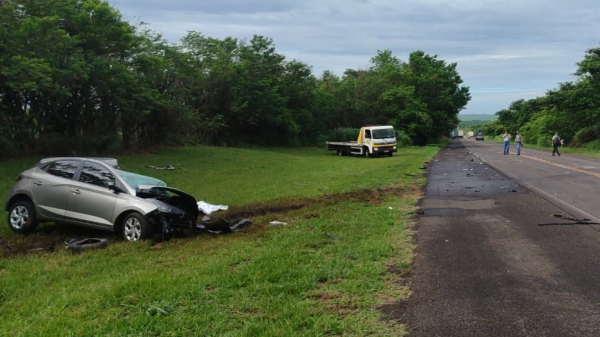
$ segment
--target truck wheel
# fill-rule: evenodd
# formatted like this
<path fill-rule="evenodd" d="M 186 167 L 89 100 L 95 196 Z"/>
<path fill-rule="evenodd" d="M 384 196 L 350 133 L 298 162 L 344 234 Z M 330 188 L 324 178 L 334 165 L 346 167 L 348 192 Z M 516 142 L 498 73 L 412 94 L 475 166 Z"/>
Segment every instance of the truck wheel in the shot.
<path fill-rule="evenodd" d="M 389 152 L 388 155 L 390 157 L 394 156 L 393 155 L 393 152 Z"/>
<path fill-rule="evenodd" d="M 342 149 L 338 149 L 337 151 L 337 155 L 339 156 L 343 156 L 344 154 L 343 155 L 343 150 Z"/>
<path fill-rule="evenodd" d="M 367 147 L 365 147 L 363 153 L 365 158 L 369 158 L 370 154 L 369 155 L 369 151 Z"/>

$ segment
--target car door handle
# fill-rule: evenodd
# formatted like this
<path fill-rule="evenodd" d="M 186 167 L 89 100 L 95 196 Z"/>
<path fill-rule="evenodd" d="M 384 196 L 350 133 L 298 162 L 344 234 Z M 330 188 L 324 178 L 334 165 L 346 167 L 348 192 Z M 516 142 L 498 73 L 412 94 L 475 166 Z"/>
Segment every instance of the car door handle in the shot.
<path fill-rule="evenodd" d="M 37 186 L 41 186 L 43 183 L 40 181 L 35 181 L 37 182 L 32 183 Z"/>
<path fill-rule="evenodd" d="M 75 189 L 70 191 L 74 194 L 81 194 L 81 191 L 79 189 Z"/>

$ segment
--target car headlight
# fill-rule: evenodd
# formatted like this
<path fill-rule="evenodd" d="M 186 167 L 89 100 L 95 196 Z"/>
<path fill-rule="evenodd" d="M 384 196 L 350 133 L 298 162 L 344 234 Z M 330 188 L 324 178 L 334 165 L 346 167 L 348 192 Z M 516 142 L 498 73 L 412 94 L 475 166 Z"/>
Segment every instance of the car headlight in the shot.
<path fill-rule="evenodd" d="M 376 151 L 379 151 L 379 148 L 375 148 L 372 150 Z"/>
<path fill-rule="evenodd" d="M 172 211 L 172 208 L 164 205 L 160 205 L 159 204 L 158 209 L 160 212 L 164 212 L 167 213 Z"/>
<path fill-rule="evenodd" d="M 393 148 L 395 151 L 397 149 L 395 145 Z"/>

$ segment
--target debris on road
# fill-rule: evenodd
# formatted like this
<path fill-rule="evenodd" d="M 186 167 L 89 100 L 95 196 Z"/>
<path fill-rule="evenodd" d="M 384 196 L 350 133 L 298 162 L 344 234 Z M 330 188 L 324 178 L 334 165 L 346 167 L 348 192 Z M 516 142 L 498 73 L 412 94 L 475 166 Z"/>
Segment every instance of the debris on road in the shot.
<path fill-rule="evenodd" d="M 596 222 L 592 222 L 591 219 L 583 218 L 584 219 L 579 219 L 559 214 L 552 214 L 551 216 L 559 218 L 566 220 L 572 221 L 574 222 L 568 223 L 546 223 L 538 224 L 538 226 L 559 225 L 575 225 L 579 224 L 586 225 L 600 225 L 600 223 Z"/>

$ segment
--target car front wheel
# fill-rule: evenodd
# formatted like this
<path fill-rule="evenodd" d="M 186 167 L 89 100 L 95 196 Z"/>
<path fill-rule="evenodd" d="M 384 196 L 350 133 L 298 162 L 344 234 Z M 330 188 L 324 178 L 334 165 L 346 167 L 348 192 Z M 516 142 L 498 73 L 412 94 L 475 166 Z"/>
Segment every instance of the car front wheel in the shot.
<path fill-rule="evenodd" d="M 148 238 L 152 236 L 152 228 L 147 219 L 142 215 L 138 213 L 129 213 L 123 220 L 123 237 L 128 241 L 137 241 L 142 240 Z"/>
<path fill-rule="evenodd" d="M 35 213 L 35 209 L 32 203 L 28 201 L 20 201 L 15 203 L 9 208 L 8 217 L 8 222 L 9 228 L 13 231 L 17 233 L 26 233 L 32 231 L 37 226 L 37 222 Z"/>

